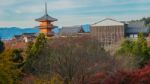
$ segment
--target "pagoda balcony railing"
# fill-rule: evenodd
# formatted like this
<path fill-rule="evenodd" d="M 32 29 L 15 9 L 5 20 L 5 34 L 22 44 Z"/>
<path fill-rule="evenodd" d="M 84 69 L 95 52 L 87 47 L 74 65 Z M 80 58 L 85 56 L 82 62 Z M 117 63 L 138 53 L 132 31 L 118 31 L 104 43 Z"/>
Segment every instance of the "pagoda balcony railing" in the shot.
<path fill-rule="evenodd" d="M 49 26 L 36 26 L 39 28 L 53 28 L 53 26 L 51 25 L 47 25 Z"/>

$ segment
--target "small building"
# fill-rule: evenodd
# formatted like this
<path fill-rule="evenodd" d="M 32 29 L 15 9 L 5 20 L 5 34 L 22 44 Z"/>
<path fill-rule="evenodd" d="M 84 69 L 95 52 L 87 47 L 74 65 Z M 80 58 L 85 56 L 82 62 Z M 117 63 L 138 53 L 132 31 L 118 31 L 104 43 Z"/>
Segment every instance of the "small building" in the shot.
<path fill-rule="evenodd" d="M 36 34 L 34 33 L 23 33 L 22 36 L 25 43 L 31 42 L 35 40 L 36 36 Z"/>
<path fill-rule="evenodd" d="M 15 35 L 12 40 L 15 40 L 17 42 L 22 42 L 22 36 L 20 35 Z"/>
<path fill-rule="evenodd" d="M 74 37 L 78 36 L 78 33 L 82 31 L 82 30 L 81 26 L 71 26 L 69 27 L 62 27 L 62 28 L 59 34 L 60 37 Z"/>
<path fill-rule="evenodd" d="M 6 50 L 7 49 L 25 49 L 27 46 L 25 42 L 20 42 L 22 41 L 18 42 L 15 40 L 5 40 L 4 42 Z"/>
<path fill-rule="evenodd" d="M 126 24 L 127 26 L 125 30 L 125 36 L 128 38 L 137 38 L 138 37 L 138 33 L 143 33 L 146 38 L 148 36 L 149 28 L 148 29 L 145 25 L 145 22 L 143 21 L 136 21 L 134 22 L 130 22 Z"/>
<path fill-rule="evenodd" d="M 21 35 L 15 35 L 13 39 L 12 40 L 16 42 L 23 42 L 27 43 L 35 40 L 36 36 L 36 34 L 34 33 L 24 33 Z"/>
<path fill-rule="evenodd" d="M 89 34 L 90 31 L 89 30 L 90 27 L 87 25 L 85 26 L 74 26 L 62 27 L 62 28 L 59 33 L 59 37 L 76 37 L 85 35 Z"/>
<path fill-rule="evenodd" d="M 98 41 L 102 43 L 103 46 L 105 46 L 116 43 L 116 42 L 120 41 L 124 38 L 125 34 L 125 24 L 121 22 L 108 18 L 106 19 L 105 19 L 96 23 L 92 24 L 91 27 L 90 35 L 94 38 L 98 40 Z"/>

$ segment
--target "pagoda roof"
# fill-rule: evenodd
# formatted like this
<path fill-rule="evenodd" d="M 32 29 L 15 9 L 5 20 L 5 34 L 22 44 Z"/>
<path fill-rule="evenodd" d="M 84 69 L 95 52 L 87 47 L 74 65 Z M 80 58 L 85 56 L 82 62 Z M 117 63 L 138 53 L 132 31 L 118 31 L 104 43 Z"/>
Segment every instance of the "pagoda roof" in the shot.
<path fill-rule="evenodd" d="M 45 15 L 37 19 L 34 20 L 41 22 L 44 21 L 51 21 L 52 22 L 57 21 L 57 19 L 52 17 L 48 15 L 47 10 L 47 3 L 45 1 Z"/>
<path fill-rule="evenodd" d="M 52 22 L 57 21 L 57 19 L 52 17 L 47 14 L 46 14 L 40 18 L 34 20 L 42 22 L 43 21 L 51 21 Z"/>

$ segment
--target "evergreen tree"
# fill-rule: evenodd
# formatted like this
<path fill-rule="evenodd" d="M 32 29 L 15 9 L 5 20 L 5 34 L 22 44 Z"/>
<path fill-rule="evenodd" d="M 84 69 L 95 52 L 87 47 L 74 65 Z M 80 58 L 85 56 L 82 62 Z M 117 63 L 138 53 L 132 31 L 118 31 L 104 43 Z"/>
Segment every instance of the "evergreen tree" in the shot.
<path fill-rule="evenodd" d="M 27 49 L 26 52 L 27 58 L 25 64 L 23 68 L 23 72 L 24 71 L 28 73 L 31 73 L 36 72 L 36 68 L 35 67 L 36 63 L 38 63 L 38 62 L 34 60 L 37 59 L 37 58 L 40 53 L 46 42 L 46 38 L 44 34 L 39 34 L 36 39 L 35 43 L 29 43 L 28 48 L 27 47 L 28 51 Z"/>
<path fill-rule="evenodd" d="M 133 56 L 137 59 L 139 67 L 140 66 L 144 66 L 146 62 L 147 63 L 150 59 L 150 52 L 149 54 L 150 50 L 149 47 L 147 45 L 146 39 L 145 39 L 143 34 L 141 33 L 139 33 L 138 36 L 137 40 L 135 40 L 131 41 L 127 40 L 122 43 L 121 47 L 118 51 L 118 54 L 124 54 L 128 56 Z"/>
<path fill-rule="evenodd" d="M 8 49 L 10 50 L 5 50 L 0 56 L 0 84 L 18 84 L 21 78 L 20 78 L 22 74 L 21 72 L 21 68 L 18 68 L 18 64 L 16 64 L 16 63 L 12 61 L 12 57 L 14 53 L 14 50 Z"/>
<path fill-rule="evenodd" d="M 1 54 L 4 50 L 5 49 L 4 44 L 1 40 L 0 38 L 0 52 Z"/>
<path fill-rule="evenodd" d="M 16 67 L 21 68 L 22 67 L 24 63 L 23 64 L 24 59 L 22 55 L 22 53 L 23 51 L 18 49 L 14 49 L 12 53 L 12 58 L 11 59 L 16 65 Z"/>

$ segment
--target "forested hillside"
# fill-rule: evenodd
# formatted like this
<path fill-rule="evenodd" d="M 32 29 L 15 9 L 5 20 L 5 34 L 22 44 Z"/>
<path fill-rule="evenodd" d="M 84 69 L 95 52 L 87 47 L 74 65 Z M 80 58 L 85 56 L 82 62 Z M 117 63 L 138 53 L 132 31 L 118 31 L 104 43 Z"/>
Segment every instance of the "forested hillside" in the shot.
<path fill-rule="evenodd" d="M 15 36 L 13 35 L 21 35 L 23 33 L 36 33 L 40 31 L 36 28 L 24 28 L 24 29 L 16 27 L 4 28 L 6 27 L 1 27 L 0 30 L 0 35 L 1 39 L 8 40 L 6 39 L 11 39 L 11 38 Z"/>
<path fill-rule="evenodd" d="M 121 46 L 117 48 L 116 54 L 112 55 L 110 55 L 110 51 L 105 51 L 100 45 L 102 44 L 91 38 L 87 36 L 86 37 L 70 38 L 63 38 L 49 39 L 51 40 L 46 39 L 44 35 L 43 34 L 39 34 L 39 35 L 34 43 L 30 42 L 28 45 L 27 49 L 23 50 L 19 49 L 5 49 L 3 44 L 1 41 L 0 46 L 1 51 L 0 58 L 0 84 L 102 84 L 139 84 L 142 82 L 142 84 L 149 84 L 150 82 L 149 75 L 150 77 L 150 47 L 146 46 L 146 41 L 142 34 L 139 34 L 139 38 L 135 41 L 124 41 Z"/>

